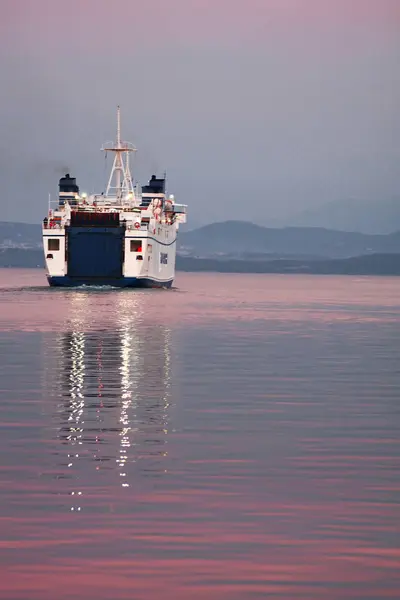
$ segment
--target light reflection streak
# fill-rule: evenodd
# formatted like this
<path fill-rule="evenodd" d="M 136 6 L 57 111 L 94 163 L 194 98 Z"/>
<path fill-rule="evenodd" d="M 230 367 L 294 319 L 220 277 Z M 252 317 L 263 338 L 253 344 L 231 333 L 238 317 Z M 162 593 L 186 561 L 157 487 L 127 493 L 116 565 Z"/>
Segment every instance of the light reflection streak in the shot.
<path fill-rule="evenodd" d="M 102 329 L 91 329 L 90 309 L 93 301 L 89 294 L 77 293 L 71 297 L 69 331 L 59 335 L 57 347 L 60 354 L 55 361 L 61 371 L 59 394 L 63 399 L 60 409 L 61 424 L 58 436 L 63 444 L 68 444 L 67 464 L 63 462 L 61 478 L 75 481 L 68 494 L 75 497 L 69 507 L 71 511 L 83 511 L 81 499 L 87 486 L 91 486 L 93 477 L 98 481 L 114 473 L 119 489 L 131 487 L 134 470 L 146 476 L 154 476 L 167 472 L 167 466 L 163 464 L 168 455 L 166 448 L 167 441 L 171 386 L 171 331 L 163 325 L 151 323 L 146 317 L 143 295 L 117 293 L 113 299 L 115 303 L 114 318 Z M 111 487 L 108 480 L 104 487 Z"/>
<path fill-rule="evenodd" d="M 80 447 L 83 443 L 85 398 L 84 392 L 85 374 L 85 348 L 86 338 L 85 329 L 88 310 L 89 297 L 87 293 L 75 293 L 71 299 L 71 333 L 68 337 L 60 336 L 59 345 L 64 351 L 63 361 L 68 370 L 68 385 L 69 405 L 64 419 L 66 423 L 59 429 L 59 436 L 70 448 L 67 458 L 67 468 L 73 470 L 80 457 Z M 71 511 L 81 511 L 80 500 L 83 492 L 75 487 L 69 494 L 75 498 L 70 508 Z M 65 410 L 64 404 L 61 410 Z"/>
<path fill-rule="evenodd" d="M 127 477 L 126 469 L 129 456 L 129 450 L 131 446 L 131 435 L 135 433 L 138 429 L 135 416 L 137 408 L 137 384 L 140 377 L 139 348 L 139 339 L 136 333 L 137 326 L 141 316 L 140 306 L 135 296 L 130 303 L 123 296 L 118 303 L 118 311 L 120 322 L 121 346 L 121 365 L 120 369 L 121 381 L 121 406 L 120 421 L 121 425 L 119 458 L 115 459 L 120 469 L 121 487 L 126 488 L 130 486 Z M 131 419 L 135 425 L 131 425 Z M 132 462 L 136 461 L 132 456 Z"/>

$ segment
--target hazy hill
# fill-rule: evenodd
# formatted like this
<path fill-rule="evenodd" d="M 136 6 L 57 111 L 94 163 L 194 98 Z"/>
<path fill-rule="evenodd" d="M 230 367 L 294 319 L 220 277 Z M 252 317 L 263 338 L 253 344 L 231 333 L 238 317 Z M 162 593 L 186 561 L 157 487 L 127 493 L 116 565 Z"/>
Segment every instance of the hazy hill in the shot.
<path fill-rule="evenodd" d="M 400 252 L 400 232 L 387 235 L 373 235 L 351 232 L 338 231 L 320 228 L 289 227 L 280 229 L 276 228 L 268 228 L 246 222 L 228 221 L 221 223 L 215 223 L 190 231 L 179 231 L 178 246 L 180 253 L 201 257 L 213 257 L 222 256 L 242 258 L 248 260 L 262 260 L 274 258 L 342 258 L 379 253 L 391 254 Z M 9 248 L 26 248 L 37 249 L 42 247 L 40 224 L 6 223 L 0 221 L 0 249 Z"/>
<path fill-rule="evenodd" d="M 39 267 L 44 268 L 44 254 L 42 250 L 32 249 L 10 248 L 0 249 L 0 267 L 15 268 L 34 268 Z"/>
<path fill-rule="evenodd" d="M 32 248 L 40 246 L 42 242 L 41 235 L 41 224 L 30 224 L 10 222 L 0 222 L 0 247 L 26 247 Z"/>
<path fill-rule="evenodd" d="M 176 266 L 178 271 L 200 272 L 251 273 L 312 274 L 359 275 L 400 275 L 400 254 L 374 254 L 363 256 L 340 259 L 297 259 L 266 260 L 260 261 L 231 259 L 219 260 L 215 258 L 201 259 L 189 257 L 178 256 Z M 44 267 L 44 259 L 43 252 L 39 250 L 27 250 L 14 248 L 0 250 L 0 267 L 9 267 L 13 268 L 24 267 Z"/>
<path fill-rule="evenodd" d="M 291 226 L 306 227 L 320 227 L 345 231 L 354 231 L 372 234 L 386 234 L 400 230 L 400 198 L 395 198 L 391 199 L 374 202 L 367 202 L 353 199 L 344 201 L 335 201 L 316 208 L 303 211 L 291 218 L 286 220 Z"/>
<path fill-rule="evenodd" d="M 380 253 L 400 253 L 400 232 L 389 235 L 369 235 L 360 233 L 337 231 L 320 228 L 287 228 L 279 229 L 263 227 L 246 222 L 231 221 L 220 223 L 214 223 L 189 232 L 181 233 L 179 237 L 179 247 L 181 251 L 186 251 L 192 255 L 205 257 L 220 254 L 234 255 L 244 257 L 255 253 L 259 254 L 298 257 L 319 257 L 342 258 L 367 254 Z"/>
<path fill-rule="evenodd" d="M 233 259 L 225 260 L 211 259 L 199 259 L 187 257 L 177 257 L 177 271 L 202 272 L 238 273 L 281 274 L 346 275 L 359 275 L 400 276 L 400 254 L 374 254 L 372 255 L 338 259 L 316 259 L 294 260 L 284 259 L 278 260 L 252 261 Z"/>

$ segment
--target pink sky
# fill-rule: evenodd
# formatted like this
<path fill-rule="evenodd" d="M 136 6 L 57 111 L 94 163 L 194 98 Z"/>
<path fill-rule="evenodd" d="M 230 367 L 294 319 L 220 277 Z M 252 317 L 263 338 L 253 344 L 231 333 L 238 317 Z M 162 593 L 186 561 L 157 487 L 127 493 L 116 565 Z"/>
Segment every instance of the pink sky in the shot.
<path fill-rule="evenodd" d="M 53 0 L 4 0 L 1 29 L 9 33 L 24 33 L 31 42 L 33 38 L 39 46 L 47 39 L 60 39 L 60 33 L 65 33 L 65 25 L 72 27 L 73 34 L 66 39 L 75 44 L 77 37 L 84 35 L 91 43 L 96 42 L 106 51 L 121 34 L 131 36 L 131 40 L 145 36 L 148 41 L 157 44 L 157 37 L 161 34 L 185 41 L 205 41 L 214 38 L 222 44 L 236 36 L 247 37 L 281 29 L 326 28 L 341 26 L 367 26 L 376 29 L 400 25 L 400 2 L 396 0 L 242 0 L 150 0 L 141 3 L 130 0 L 122 0 L 118 3 L 100 2 L 93 0 L 71 0 L 67 3 Z"/>

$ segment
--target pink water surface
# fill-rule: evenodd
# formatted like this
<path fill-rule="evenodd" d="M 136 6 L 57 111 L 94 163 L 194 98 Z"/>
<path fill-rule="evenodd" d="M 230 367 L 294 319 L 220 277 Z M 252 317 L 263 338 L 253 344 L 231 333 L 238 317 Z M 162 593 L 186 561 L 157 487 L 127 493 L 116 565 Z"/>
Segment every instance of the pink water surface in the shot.
<path fill-rule="evenodd" d="M 48 288 L 41 270 L 0 270 L 0 598 L 9 600 L 130 599 L 317 599 L 400 598 L 400 404 L 399 340 L 400 336 L 400 278 L 372 278 L 201 274 L 178 274 L 174 290 L 148 291 L 97 289 L 61 290 Z"/>

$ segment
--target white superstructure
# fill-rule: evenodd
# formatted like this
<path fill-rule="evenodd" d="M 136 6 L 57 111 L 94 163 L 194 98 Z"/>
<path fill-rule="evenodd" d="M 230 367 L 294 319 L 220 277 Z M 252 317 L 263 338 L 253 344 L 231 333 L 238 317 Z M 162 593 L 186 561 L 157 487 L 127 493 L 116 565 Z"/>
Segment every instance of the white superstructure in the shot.
<path fill-rule="evenodd" d="M 118 106 L 117 119 L 117 141 L 103 145 L 102 150 L 116 154 L 105 192 L 88 196 L 80 192 L 75 179 L 67 175 L 60 180 L 57 206 L 52 207 L 50 201 L 48 215 L 43 222 L 43 239 L 47 277 L 50 285 L 69 286 L 97 284 L 124 287 L 159 287 L 172 285 L 175 273 L 176 241 L 179 224 L 186 221 L 186 206 L 176 203 L 173 196 L 166 197 L 165 178 L 157 178 L 154 174 L 148 184 L 142 188 L 133 184 L 130 168 L 130 155 L 137 150 L 131 143 L 121 141 L 120 128 L 120 110 Z"/>

